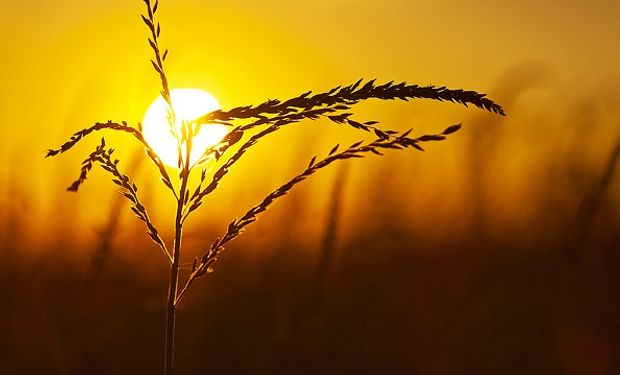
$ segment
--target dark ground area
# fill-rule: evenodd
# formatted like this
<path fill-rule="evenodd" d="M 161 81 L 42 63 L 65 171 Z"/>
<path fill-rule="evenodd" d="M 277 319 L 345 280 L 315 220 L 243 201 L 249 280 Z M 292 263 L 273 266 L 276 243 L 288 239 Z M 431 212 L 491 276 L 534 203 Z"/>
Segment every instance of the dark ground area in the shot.
<path fill-rule="evenodd" d="M 247 262 L 235 251 L 228 252 L 216 270 L 191 291 L 178 314 L 177 373 L 303 373 L 523 374 L 620 374 L 620 295 L 618 291 L 619 232 L 608 235 L 605 243 L 583 242 L 578 249 L 570 230 L 558 233 L 554 242 L 539 248 L 535 240 L 527 247 L 487 241 L 424 243 L 421 234 L 382 230 L 385 236 L 368 236 L 338 247 L 339 258 L 322 269 L 317 267 L 317 260 L 300 254 L 298 249 L 282 246 L 273 257 Z M 2 277 L 0 298 L 3 302 L 0 374 L 64 374 L 159 373 L 162 355 L 163 300 L 166 286 L 165 269 L 153 278 L 136 276 L 135 265 L 112 260 L 98 277 L 49 256 L 47 261 L 16 266 L 6 262 Z M 423 242 L 425 251 L 417 251 Z"/>

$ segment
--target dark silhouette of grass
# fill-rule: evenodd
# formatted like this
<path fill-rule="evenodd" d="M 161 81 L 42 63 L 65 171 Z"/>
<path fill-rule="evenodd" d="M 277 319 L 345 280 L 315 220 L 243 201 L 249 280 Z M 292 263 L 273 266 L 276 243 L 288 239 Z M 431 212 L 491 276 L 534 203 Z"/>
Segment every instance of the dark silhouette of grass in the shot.
<path fill-rule="evenodd" d="M 107 222 L 101 232 L 98 245 L 92 257 L 92 271 L 95 277 L 101 274 L 110 255 L 115 234 L 118 230 L 119 222 L 126 203 L 125 197 L 120 194 L 112 202 Z M 143 160 L 142 153 L 143 152 L 139 151 L 133 155 L 128 168 L 128 173 L 133 175 L 137 172 Z"/>
<path fill-rule="evenodd" d="M 579 205 L 576 217 L 576 227 L 580 229 L 576 233 L 574 251 L 575 261 L 579 261 L 583 256 L 584 246 L 593 225 L 596 217 L 599 212 L 604 201 L 610 184 L 614 178 L 620 158 L 620 135 L 610 152 L 605 166 L 598 180 L 593 185 L 583 198 Z"/>
<path fill-rule="evenodd" d="M 279 198 L 308 177 L 337 161 L 366 157 L 370 154 L 382 155 L 385 150 L 423 149 L 425 143 L 443 140 L 461 128 L 460 124 L 450 126 L 441 133 L 409 137 L 411 130 L 403 132 L 378 128 L 375 121 L 359 121 L 352 119 L 352 107 L 362 101 L 371 99 L 388 100 L 428 99 L 475 106 L 492 113 L 504 115 L 502 107 L 482 94 L 467 90 L 389 82 L 377 85 L 374 80 L 365 82 L 360 80 L 353 84 L 313 95 L 309 92 L 287 100 L 270 100 L 259 105 L 239 107 L 226 111 L 218 110 L 190 122 L 183 123 L 180 130 L 176 129 L 176 114 L 171 98 L 169 80 L 164 69 L 168 51 L 160 48 L 159 39 L 161 28 L 155 17 L 158 9 L 158 1 L 143 0 L 147 12 L 141 16 L 150 33 L 148 41 L 153 53 L 152 65 L 161 82 L 161 94 L 168 106 L 168 123 L 170 130 L 175 136 L 178 155 L 178 176 L 170 177 L 163 163 L 144 139 L 140 123 L 135 128 L 124 122 L 100 122 L 79 131 L 58 148 L 48 150 L 47 156 L 54 156 L 70 150 L 82 139 L 94 132 L 104 130 L 128 133 L 138 141 L 159 172 L 161 180 L 176 199 L 177 205 L 174 223 L 175 231 L 173 246 L 169 249 L 151 220 L 145 206 L 141 203 L 136 184 L 118 168 L 119 161 L 112 158 L 114 150 L 106 146 L 105 140 L 84 160 L 79 177 L 68 189 L 75 192 L 86 180 L 89 173 L 96 164 L 112 175 L 112 182 L 121 187 L 121 194 L 132 203 L 130 208 L 145 225 L 149 236 L 160 248 L 170 266 L 170 279 L 166 309 L 165 348 L 165 374 L 171 374 L 173 370 L 175 319 L 178 304 L 195 280 L 212 271 L 212 267 L 228 243 L 237 237 Z M 318 160 L 315 155 L 304 170 L 273 191 L 238 219 L 231 221 L 225 234 L 215 240 L 200 258 L 195 258 L 190 274 L 183 287 L 179 288 L 180 261 L 183 226 L 188 217 L 204 203 L 205 198 L 217 188 L 221 180 L 251 147 L 268 135 L 287 125 L 304 120 L 314 120 L 324 117 L 339 125 L 346 125 L 371 135 L 373 139 L 367 142 L 360 141 L 339 150 L 339 145 L 334 146 L 326 157 Z M 229 125 L 232 129 L 219 145 L 209 148 L 195 165 L 190 163 L 192 140 L 202 124 L 219 123 Z M 203 169 L 197 186 L 190 186 L 189 175 L 208 159 L 225 160 L 208 180 L 207 170 Z M 246 139 L 232 156 L 225 158 L 227 150 L 245 138 Z M 255 129 L 255 134 L 247 137 Z"/>

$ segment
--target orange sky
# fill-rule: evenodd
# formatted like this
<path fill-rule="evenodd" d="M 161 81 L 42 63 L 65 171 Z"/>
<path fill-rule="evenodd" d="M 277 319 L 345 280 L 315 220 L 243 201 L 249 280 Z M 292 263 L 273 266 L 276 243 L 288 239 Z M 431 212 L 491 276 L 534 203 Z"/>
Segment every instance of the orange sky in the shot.
<path fill-rule="evenodd" d="M 561 122 L 575 102 L 590 96 L 615 91 L 620 81 L 618 41 L 620 37 L 619 1 L 476 1 L 325 1 L 211 1 L 161 0 L 162 43 L 170 49 L 168 72 L 174 87 L 200 87 L 213 93 L 224 107 L 256 103 L 272 97 L 285 98 L 310 89 L 320 91 L 364 77 L 460 87 L 493 93 L 498 79 L 516 66 L 534 66 L 532 73 L 542 75 L 544 84 L 522 97 L 510 114 L 512 143 L 506 145 L 506 150 L 521 150 L 513 164 L 525 171 L 533 162 L 518 164 L 522 158 L 533 160 L 534 151 L 524 151 L 524 145 L 539 145 L 557 137 L 542 137 L 540 132 L 560 128 L 538 127 L 539 120 Z M 91 198 L 70 196 L 62 190 L 78 171 L 80 162 L 97 139 L 59 160 L 43 160 L 44 150 L 65 140 L 72 132 L 96 121 L 117 120 L 139 121 L 158 91 L 158 81 L 151 70 L 145 29 L 138 17 L 143 5 L 139 0 L 77 1 L 4 1 L 0 7 L 0 77 L 2 81 L 0 123 L 0 175 L 3 210 L 14 202 L 13 191 L 31 197 L 26 208 L 43 228 L 58 208 L 93 202 Z M 408 118 L 433 121 L 432 128 L 483 115 L 442 104 L 416 113 L 413 105 L 396 104 L 364 108 L 360 113 L 390 122 Z M 305 127 L 298 132 L 291 131 L 279 139 L 281 152 L 305 159 L 314 152 L 301 150 L 297 142 L 317 134 Z M 319 153 L 328 150 L 336 137 L 350 137 L 339 130 L 328 130 L 314 142 Z M 248 202 L 276 183 L 268 179 L 254 184 Z M 287 177 L 300 165 L 273 164 L 273 174 Z M 607 130 L 611 135 L 618 121 L 616 100 L 609 98 L 611 114 Z M 95 185 L 88 192 L 91 196 L 112 195 L 110 185 Z M 85 223 L 106 210 L 94 208 L 82 216 Z M 456 154 L 465 147 L 463 140 L 452 148 Z M 388 127 L 405 128 L 412 124 L 396 125 L 386 123 Z M 450 158 L 446 148 L 437 155 Z"/>

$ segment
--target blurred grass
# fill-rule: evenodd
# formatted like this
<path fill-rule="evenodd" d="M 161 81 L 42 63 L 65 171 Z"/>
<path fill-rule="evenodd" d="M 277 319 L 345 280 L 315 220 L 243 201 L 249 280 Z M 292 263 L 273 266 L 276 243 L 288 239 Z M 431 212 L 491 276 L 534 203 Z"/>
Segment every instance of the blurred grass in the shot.
<path fill-rule="evenodd" d="M 195 285 L 181 309 L 178 330 L 178 373 L 241 373 L 610 374 L 620 373 L 619 279 L 620 197 L 617 167 L 610 168 L 620 132 L 616 38 L 620 31 L 613 19 L 618 3 L 601 0 L 587 7 L 570 0 L 561 7 L 532 2 L 485 4 L 400 1 L 282 4 L 276 1 L 261 2 L 261 7 L 244 0 L 217 7 L 183 0 L 166 6 L 162 34 L 170 46 L 171 76 L 176 87 L 195 86 L 212 91 L 225 107 L 296 95 L 307 89 L 322 90 L 363 77 L 443 84 L 486 91 L 508 109 L 507 119 L 443 104 L 421 102 L 364 105 L 355 112 L 361 120 L 380 120 L 384 126 L 426 133 L 463 120 L 464 128 L 447 142 L 430 146 L 427 153 L 392 154 L 349 165 L 340 193 L 335 195 L 338 167 L 308 181 L 266 214 L 223 255 L 214 273 Z M 2 102 L 0 139 L 0 374 L 68 374 L 151 373 L 160 369 L 166 266 L 144 235 L 142 226 L 123 209 L 114 223 L 115 189 L 96 171 L 78 195 L 63 192 L 76 175 L 88 144 L 57 161 L 42 160 L 45 148 L 59 144 L 75 129 L 103 119 L 139 121 L 158 88 L 146 59 L 148 52 L 135 7 L 124 1 L 108 2 L 105 8 L 71 0 L 62 4 L 6 3 L 0 13 Z M 357 141 L 358 133 L 320 121 L 286 129 L 260 146 L 228 176 L 206 210 L 187 224 L 187 263 L 224 230 L 229 220 L 305 165 L 312 154 L 328 152 L 334 142 Z M 167 238 L 172 202 L 165 200 L 150 165 L 134 167 L 142 195 Z M 131 159 L 139 150 L 127 145 L 126 137 L 106 137 L 123 159 L 121 168 L 133 169 Z M 323 256 L 328 230 L 335 230 L 330 257 Z"/>
<path fill-rule="evenodd" d="M 388 155 L 368 164 L 350 162 L 341 193 L 334 196 L 332 186 L 341 174 L 337 169 L 305 184 L 269 212 L 224 254 L 214 273 L 198 283 L 180 309 L 178 372 L 257 373 L 579 374 L 612 374 L 620 370 L 618 272 L 620 229 L 616 167 L 609 173 L 618 136 L 618 106 L 586 96 L 554 119 L 530 109 L 531 84 L 514 89 L 521 72 L 497 84 L 497 97 L 504 95 L 510 116 L 501 123 L 473 115 L 457 139 L 430 147 L 426 154 Z M 20 189 L 18 177 L 6 184 L 12 198 L 3 204 L 0 297 L 3 303 L 0 373 L 47 373 L 52 374 L 156 372 L 159 367 L 166 267 L 143 235 L 139 222 L 122 213 L 101 273 L 92 273 L 92 264 L 106 219 L 93 222 L 86 237 L 75 235 L 80 205 L 92 192 L 71 195 L 53 223 L 60 230 L 36 241 L 31 240 L 29 207 L 36 203 Z M 187 261 L 225 227 L 225 214 L 234 215 L 262 191 L 264 182 L 241 186 L 238 192 L 229 183 L 207 214 L 189 227 Z M 338 219 L 329 270 L 316 280 L 325 238 L 335 198 L 339 203 Z M 277 173 L 290 174 L 298 167 L 306 146 L 302 135 Z M 589 198 L 597 190 L 597 208 L 584 223 L 580 208 Z M 249 160 L 233 173 L 244 175 L 264 161 L 258 148 L 256 159 Z M 105 184 L 98 199 L 102 204 L 113 197 L 113 188 Z M 157 189 L 146 185 L 146 198 L 152 200 Z M 608 173 L 604 189 L 596 190 Z M 274 180 L 276 171 L 265 172 Z"/>

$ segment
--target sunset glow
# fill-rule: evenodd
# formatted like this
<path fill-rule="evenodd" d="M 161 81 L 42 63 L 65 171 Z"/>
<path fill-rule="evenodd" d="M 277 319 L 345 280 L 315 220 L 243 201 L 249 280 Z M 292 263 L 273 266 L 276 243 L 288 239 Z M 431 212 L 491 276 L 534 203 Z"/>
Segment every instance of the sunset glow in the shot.
<path fill-rule="evenodd" d="M 146 141 L 167 165 L 177 168 L 178 160 L 177 141 L 169 129 L 167 117 L 167 104 L 160 95 L 150 106 L 146 112 L 143 121 L 143 133 Z M 175 130 L 180 134 L 181 125 L 185 121 L 189 121 L 220 108 L 218 101 L 211 94 L 199 89 L 173 89 L 171 93 L 171 97 L 176 116 Z M 190 160 L 190 165 L 195 164 L 201 157 L 207 148 L 218 144 L 228 132 L 228 128 L 224 125 L 212 124 L 201 124 L 200 131 L 194 136 Z"/>
<path fill-rule="evenodd" d="M 115 0 L 107 1 L 4 1 L 0 7 L 0 76 L 0 280 L 0 374 L 182 374 L 304 373 L 620 375 L 620 47 L 620 0 L 569 1 L 282 1 Z"/>

